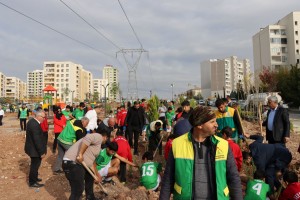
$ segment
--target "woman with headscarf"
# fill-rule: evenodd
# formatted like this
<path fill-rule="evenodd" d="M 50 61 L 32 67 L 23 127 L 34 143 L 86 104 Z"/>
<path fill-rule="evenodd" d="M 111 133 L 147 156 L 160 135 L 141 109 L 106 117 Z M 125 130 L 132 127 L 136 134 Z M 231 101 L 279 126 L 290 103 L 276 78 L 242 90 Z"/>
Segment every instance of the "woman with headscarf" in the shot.
<path fill-rule="evenodd" d="M 59 135 L 62 131 L 66 125 L 66 121 L 67 121 L 66 117 L 63 115 L 60 107 L 58 107 L 54 115 L 53 123 L 54 125 L 54 131 L 55 137 L 54 139 L 52 153 L 54 154 L 56 153 L 57 143 L 57 139 Z"/>

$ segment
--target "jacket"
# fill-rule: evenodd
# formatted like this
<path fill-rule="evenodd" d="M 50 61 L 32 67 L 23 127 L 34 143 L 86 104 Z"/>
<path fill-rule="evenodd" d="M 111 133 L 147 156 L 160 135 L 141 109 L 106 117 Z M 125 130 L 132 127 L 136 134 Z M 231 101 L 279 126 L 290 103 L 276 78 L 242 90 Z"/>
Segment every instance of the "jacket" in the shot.
<path fill-rule="evenodd" d="M 44 141 L 44 137 L 43 132 L 40 125 L 36 119 L 35 118 L 31 118 L 28 122 L 27 124 L 26 135 L 25 147 L 24 148 L 26 154 L 31 157 L 40 157 L 44 154 L 46 153 L 46 145 Z"/>
<path fill-rule="evenodd" d="M 117 154 L 124 158 L 130 160 L 128 161 L 132 162 L 132 155 L 130 147 L 128 142 L 125 137 L 121 136 L 117 136 L 113 141 L 115 141 L 118 145 L 118 149 Z"/>
<path fill-rule="evenodd" d="M 42 123 L 40 123 L 41 127 L 43 132 L 48 132 L 49 128 L 48 119 L 46 116 Z"/>
<path fill-rule="evenodd" d="M 193 199 L 194 188 L 193 188 L 194 162 L 195 149 L 193 148 L 191 131 L 173 140 L 172 148 L 169 155 L 165 172 L 163 178 L 160 196 L 160 200 L 169 199 L 171 191 L 173 193 L 173 199 Z M 208 148 L 209 155 L 208 159 L 208 172 L 209 180 L 214 180 L 210 182 L 211 194 L 215 195 L 214 199 L 219 199 L 223 200 L 231 198 L 231 199 L 236 200 L 242 199 L 242 194 L 240 178 L 235 165 L 235 162 L 227 141 L 214 135 L 207 138 L 210 144 Z"/>
<path fill-rule="evenodd" d="M 280 106 L 278 106 L 274 117 L 273 126 L 273 130 L 271 131 L 269 131 L 268 127 L 268 123 L 269 115 L 271 110 L 268 110 L 267 117 L 266 121 L 263 122 L 263 126 L 266 126 L 266 139 L 269 140 L 273 138 L 275 142 L 279 142 L 284 143 L 284 137 L 289 137 L 290 135 L 290 124 L 288 111 L 284 108 Z"/>
<path fill-rule="evenodd" d="M 86 130 L 83 126 L 81 120 L 77 120 L 73 119 L 73 120 L 68 121 L 65 128 L 63 130 L 58 137 L 58 140 L 64 144 L 71 145 L 72 145 L 77 141 L 86 135 Z"/>
<path fill-rule="evenodd" d="M 223 113 L 217 110 L 216 111 L 217 122 L 218 126 L 217 131 L 217 135 L 221 137 L 222 136 L 221 131 L 224 127 L 228 126 L 232 128 L 233 134 L 232 133 L 232 138 L 236 138 L 238 135 L 242 135 L 243 132 L 242 131 L 241 125 L 239 120 L 238 115 L 235 109 L 227 106 L 226 109 L 226 111 L 227 112 Z"/>
<path fill-rule="evenodd" d="M 60 119 L 57 118 L 55 114 L 53 120 L 54 128 L 54 132 L 55 134 L 60 133 L 61 133 L 64 128 L 66 125 L 67 120 L 65 116 L 62 114 L 60 117 Z"/>
<path fill-rule="evenodd" d="M 146 123 L 144 108 L 140 107 L 137 110 L 135 107 L 133 107 L 129 109 L 127 113 L 125 124 L 130 127 L 135 126 L 140 128 L 141 130 Z"/>

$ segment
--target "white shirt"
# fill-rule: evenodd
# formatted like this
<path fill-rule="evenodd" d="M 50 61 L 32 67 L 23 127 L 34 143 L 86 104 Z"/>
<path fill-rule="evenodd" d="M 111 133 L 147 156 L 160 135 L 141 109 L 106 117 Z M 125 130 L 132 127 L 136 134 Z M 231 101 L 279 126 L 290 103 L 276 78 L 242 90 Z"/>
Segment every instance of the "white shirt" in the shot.
<path fill-rule="evenodd" d="M 90 110 L 85 114 L 85 118 L 86 116 L 89 120 L 89 122 L 86 128 L 88 130 L 93 130 L 97 128 L 98 127 L 97 124 L 97 117 L 98 119 L 96 111 L 93 109 L 94 110 Z"/>
<path fill-rule="evenodd" d="M 4 110 L 2 109 L 0 109 L 0 116 L 4 116 Z"/>

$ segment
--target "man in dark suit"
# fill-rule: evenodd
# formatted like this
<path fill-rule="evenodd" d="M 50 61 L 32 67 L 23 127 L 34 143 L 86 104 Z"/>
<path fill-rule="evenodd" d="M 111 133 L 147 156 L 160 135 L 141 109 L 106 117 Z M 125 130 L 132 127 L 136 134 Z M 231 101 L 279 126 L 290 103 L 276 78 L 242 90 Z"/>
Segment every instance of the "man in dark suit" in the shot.
<path fill-rule="evenodd" d="M 263 122 L 263 126 L 266 126 L 266 141 L 267 139 L 269 144 L 280 143 L 284 144 L 288 142 L 290 135 L 290 126 L 289 115 L 287 110 L 281 106 L 278 105 L 278 100 L 276 96 L 272 96 L 268 98 L 268 104 L 270 108 L 270 110 L 268 110 L 267 117 L 266 121 Z"/>
<path fill-rule="evenodd" d="M 41 160 L 45 157 L 46 153 L 46 145 L 45 145 L 43 132 L 41 128 L 40 123 L 42 123 L 46 116 L 44 111 L 40 110 L 35 113 L 35 117 L 29 120 L 27 124 L 26 134 L 25 149 L 25 153 L 31 158 L 31 162 L 29 176 L 29 186 L 32 187 L 41 187 L 45 185 L 38 182 L 42 181 L 38 176 L 38 170 L 41 164 Z"/>

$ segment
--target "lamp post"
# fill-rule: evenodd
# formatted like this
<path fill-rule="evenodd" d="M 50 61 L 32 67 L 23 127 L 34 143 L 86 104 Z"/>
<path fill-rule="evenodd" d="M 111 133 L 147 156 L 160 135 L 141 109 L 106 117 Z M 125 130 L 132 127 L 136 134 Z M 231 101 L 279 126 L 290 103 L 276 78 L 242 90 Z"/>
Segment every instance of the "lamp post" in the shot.
<path fill-rule="evenodd" d="M 173 100 L 173 92 L 174 84 L 172 82 L 171 86 L 172 90 L 172 102 Z"/>
<path fill-rule="evenodd" d="M 105 96 L 104 104 L 105 118 L 106 116 L 106 107 L 107 95 L 106 94 L 107 88 L 109 85 L 109 84 L 108 82 L 106 86 L 102 85 L 100 85 L 104 88 Z"/>

